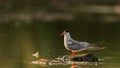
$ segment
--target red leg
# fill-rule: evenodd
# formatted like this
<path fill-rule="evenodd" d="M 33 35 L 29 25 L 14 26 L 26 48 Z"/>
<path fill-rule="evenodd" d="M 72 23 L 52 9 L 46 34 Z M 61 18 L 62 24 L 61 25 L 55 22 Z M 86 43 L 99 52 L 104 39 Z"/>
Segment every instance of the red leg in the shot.
<path fill-rule="evenodd" d="M 75 55 L 75 52 L 73 50 L 72 52 L 72 57 L 76 56 Z"/>
<path fill-rule="evenodd" d="M 77 68 L 77 65 L 74 63 L 73 62 L 71 68 Z"/>

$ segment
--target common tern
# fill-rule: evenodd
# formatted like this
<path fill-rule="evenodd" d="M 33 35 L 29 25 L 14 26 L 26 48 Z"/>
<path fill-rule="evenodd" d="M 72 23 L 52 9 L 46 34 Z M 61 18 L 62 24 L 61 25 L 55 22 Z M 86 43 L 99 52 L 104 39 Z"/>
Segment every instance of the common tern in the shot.
<path fill-rule="evenodd" d="M 75 54 L 75 52 L 79 52 L 85 50 L 97 50 L 104 49 L 104 47 L 102 48 L 96 47 L 97 44 L 85 42 L 80 42 L 75 40 L 71 38 L 70 33 L 67 31 L 63 31 L 60 35 L 62 36 L 63 34 L 64 38 L 64 45 L 67 50 L 71 50 L 72 52 L 72 56 L 76 55 Z"/>

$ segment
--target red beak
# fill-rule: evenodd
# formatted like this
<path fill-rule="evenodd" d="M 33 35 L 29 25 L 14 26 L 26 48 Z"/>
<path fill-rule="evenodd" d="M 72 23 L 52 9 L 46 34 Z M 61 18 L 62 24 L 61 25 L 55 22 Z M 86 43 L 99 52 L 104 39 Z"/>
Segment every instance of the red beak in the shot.
<path fill-rule="evenodd" d="M 63 32 L 59 35 L 62 36 L 66 33 Z"/>

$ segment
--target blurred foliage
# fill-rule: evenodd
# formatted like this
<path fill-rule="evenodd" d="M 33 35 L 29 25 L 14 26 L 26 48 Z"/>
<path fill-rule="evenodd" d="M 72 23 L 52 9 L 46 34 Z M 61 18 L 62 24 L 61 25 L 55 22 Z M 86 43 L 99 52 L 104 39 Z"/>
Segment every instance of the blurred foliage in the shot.
<path fill-rule="evenodd" d="M 100 21 L 102 23 L 113 23 L 118 22 L 120 21 L 119 18 L 120 11 L 119 0 L 102 0 L 98 1 L 94 0 L 33 0 L 35 1 L 31 0 L 1 0 L 0 3 L 0 10 L 1 8 L 0 15 L 0 21 L 3 22 L 8 22 L 10 20 L 18 21 L 22 21 L 26 23 L 30 23 L 33 20 L 39 20 L 48 21 L 62 20 L 71 21 L 80 19 L 80 20 L 89 22 L 93 22 Z"/>

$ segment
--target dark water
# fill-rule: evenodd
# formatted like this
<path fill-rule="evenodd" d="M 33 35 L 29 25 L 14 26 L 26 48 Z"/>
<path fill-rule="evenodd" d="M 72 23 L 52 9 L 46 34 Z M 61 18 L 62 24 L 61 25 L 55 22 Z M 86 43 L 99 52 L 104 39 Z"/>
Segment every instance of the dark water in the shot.
<path fill-rule="evenodd" d="M 51 59 L 55 58 L 59 56 L 67 55 L 71 54 L 71 52 L 65 49 L 63 43 L 63 37 L 60 37 L 59 35 L 63 29 L 69 29 L 73 38 L 80 41 L 96 42 L 105 41 L 105 44 L 102 46 L 108 47 L 104 50 L 98 51 L 84 51 L 80 53 L 93 53 L 97 55 L 99 57 L 103 59 L 104 59 L 104 64 L 96 65 L 79 65 L 79 67 L 77 68 L 119 68 L 120 66 L 120 53 L 119 55 L 120 49 L 120 24 L 118 23 L 103 24 L 99 23 L 79 23 L 63 22 L 59 22 L 59 21 L 55 23 L 46 23 L 36 22 L 28 24 L 22 23 L 24 24 L 14 23 L 1 23 L 0 26 L 0 68 L 42 68 L 44 67 L 40 66 L 40 65 L 29 64 L 25 64 L 24 61 L 31 61 L 36 59 L 33 57 L 32 56 L 33 53 L 38 52 L 39 52 L 40 56 L 40 58 Z M 71 65 L 60 65 L 58 66 L 45 66 L 44 68 L 71 68 Z"/>

